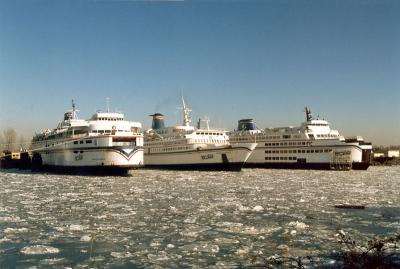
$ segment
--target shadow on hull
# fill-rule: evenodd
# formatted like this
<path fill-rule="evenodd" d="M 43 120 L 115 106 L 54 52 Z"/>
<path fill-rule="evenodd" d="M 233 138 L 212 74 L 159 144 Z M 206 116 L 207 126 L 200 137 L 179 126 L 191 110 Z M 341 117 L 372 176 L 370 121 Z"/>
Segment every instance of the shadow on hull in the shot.
<path fill-rule="evenodd" d="M 37 172 L 48 172 L 57 174 L 72 175 L 82 175 L 105 176 L 110 176 L 108 175 L 117 176 L 124 176 L 128 175 L 130 170 L 139 169 L 142 166 L 85 166 L 81 167 L 73 166 L 55 166 L 43 165 L 31 170 Z"/>
<path fill-rule="evenodd" d="M 168 165 L 147 165 L 145 164 L 144 168 L 149 169 L 170 170 L 183 170 L 190 171 L 188 170 L 205 171 L 233 171 L 240 172 L 243 166 L 243 163 L 213 163 L 211 164 L 190 164 Z"/>
<path fill-rule="evenodd" d="M 314 170 L 351 170 L 349 169 L 358 170 L 367 170 L 371 163 L 365 162 L 358 162 L 356 163 L 352 163 L 351 166 L 345 164 L 341 165 L 334 165 L 334 166 L 330 163 L 245 163 L 243 168 L 260 168 L 281 169 L 291 169 Z"/>

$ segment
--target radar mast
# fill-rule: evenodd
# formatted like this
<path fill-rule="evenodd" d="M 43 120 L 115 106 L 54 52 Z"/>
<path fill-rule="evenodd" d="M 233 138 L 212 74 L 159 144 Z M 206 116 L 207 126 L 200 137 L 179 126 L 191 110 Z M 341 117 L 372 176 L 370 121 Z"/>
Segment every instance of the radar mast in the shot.
<path fill-rule="evenodd" d="M 185 103 L 184 97 L 182 95 L 182 103 L 183 107 L 181 108 L 183 112 L 183 125 L 186 126 L 190 126 L 191 120 L 191 116 L 190 118 L 189 112 L 193 111 L 187 107 Z"/>
<path fill-rule="evenodd" d="M 306 117 L 307 122 L 312 120 L 312 116 L 311 111 L 306 105 L 305 109 Z"/>

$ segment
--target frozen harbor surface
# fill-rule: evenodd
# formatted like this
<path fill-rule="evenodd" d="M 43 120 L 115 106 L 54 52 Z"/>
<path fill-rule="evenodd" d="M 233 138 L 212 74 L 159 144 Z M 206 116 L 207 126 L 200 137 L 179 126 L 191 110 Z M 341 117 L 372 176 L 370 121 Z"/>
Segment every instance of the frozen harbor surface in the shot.
<path fill-rule="evenodd" d="M 276 259 L 311 256 L 308 267 L 329 266 L 337 263 L 330 254 L 341 250 L 337 235 L 339 231 L 349 234 L 357 241 L 363 241 L 377 235 L 388 236 L 398 233 L 400 229 L 400 166 L 394 167 L 372 167 L 367 171 L 314 171 L 247 169 L 239 173 L 219 172 L 136 170 L 128 177 L 105 177 L 41 174 L 13 171 L 0 171 L 0 268 L 207 268 L 242 268 L 261 264 Z M 334 208 L 338 204 L 366 205 L 366 210 Z M 285 268 L 295 266 L 289 262 Z"/>

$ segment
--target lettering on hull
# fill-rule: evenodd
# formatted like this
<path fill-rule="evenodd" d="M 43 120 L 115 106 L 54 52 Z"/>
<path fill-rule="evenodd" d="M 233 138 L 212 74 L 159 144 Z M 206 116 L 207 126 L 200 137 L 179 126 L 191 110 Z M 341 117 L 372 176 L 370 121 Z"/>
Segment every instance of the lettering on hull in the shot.
<path fill-rule="evenodd" d="M 201 155 L 202 160 L 213 159 L 214 158 L 214 154 L 208 154 L 204 155 Z"/>

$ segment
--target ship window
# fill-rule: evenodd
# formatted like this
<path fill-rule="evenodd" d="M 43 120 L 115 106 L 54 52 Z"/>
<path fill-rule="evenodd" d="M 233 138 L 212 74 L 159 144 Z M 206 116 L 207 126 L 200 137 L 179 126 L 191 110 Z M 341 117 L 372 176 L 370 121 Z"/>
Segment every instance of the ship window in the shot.
<path fill-rule="evenodd" d="M 83 141 L 79 141 L 81 145 L 82 144 L 85 143 Z"/>
<path fill-rule="evenodd" d="M 86 140 L 87 145 L 88 144 L 92 143 L 92 140 Z"/>
<path fill-rule="evenodd" d="M 79 151 L 74 151 L 75 154 L 79 153 Z"/>
<path fill-rule="evenodd" d="M 80 153 L 83 153 L 85 151 L 80 151 Z"/>
<path fill-rule="evenodd" d="M 74 144 L 78 144 L 78 141 L 74 141 Z"/>
<path fill-rule="evenodd" d="M 134 137 L 113 137 L 112 141 L 115 142 L 135 142 L 136 140 L 136 138 Z"/>

